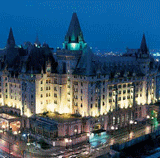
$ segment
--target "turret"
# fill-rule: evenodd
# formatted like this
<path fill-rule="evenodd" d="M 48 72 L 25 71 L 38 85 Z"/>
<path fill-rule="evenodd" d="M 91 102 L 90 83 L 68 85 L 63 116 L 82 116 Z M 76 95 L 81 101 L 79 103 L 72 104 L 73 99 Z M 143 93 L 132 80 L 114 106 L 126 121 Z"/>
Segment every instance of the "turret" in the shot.
<path fill-rule="evenodd" d="M 7 44 L 7 48 L 14 48 L 15 46 L 15 42 L 13 34 L 12 28 L 10 28 L 9 37 L 8 35 Z"/>
<path fill-rule="evenodd" d="M 71 21 L 69 26 L 68 31 L 65 37 L 65 40 L 63 44 L 63 49 L 72 50 L 82 50 L 85 46 L 86 44 L 83 37 L 83 33 L 82 33 L 78 18 L 76 13 L 73 13 Z"/>

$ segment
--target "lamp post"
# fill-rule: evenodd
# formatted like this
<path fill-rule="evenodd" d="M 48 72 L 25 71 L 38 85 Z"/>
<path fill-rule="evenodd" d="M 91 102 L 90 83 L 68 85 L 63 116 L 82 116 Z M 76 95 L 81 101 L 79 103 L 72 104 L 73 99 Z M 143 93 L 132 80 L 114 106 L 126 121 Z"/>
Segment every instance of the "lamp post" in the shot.
<path fill-rule="evenodd" d="M 133 120 L 130 120 L 129 125 L 129 138 L 132 138 L 133 134 L 131 131 L 132 130 L 132 126 L 134 122 Z"/>
<path fill-rule="evenodd" d="M 113 132 L 115 128 L 113 127 L 115 126 L 111 126 L 111 133 L 113 136 Z"/>
<path fill-rule="evenodd" d="M 4 131 L 6 127 L 4 126 L 6 125 L 2 125 L 3 133 L 4 135 Z"/>
<path fill-rule="evenodd" d="M 66 148 L 67 150 L 67 143 L 70 141 L 66 138 L 65 137 L 65 142 Z"/>

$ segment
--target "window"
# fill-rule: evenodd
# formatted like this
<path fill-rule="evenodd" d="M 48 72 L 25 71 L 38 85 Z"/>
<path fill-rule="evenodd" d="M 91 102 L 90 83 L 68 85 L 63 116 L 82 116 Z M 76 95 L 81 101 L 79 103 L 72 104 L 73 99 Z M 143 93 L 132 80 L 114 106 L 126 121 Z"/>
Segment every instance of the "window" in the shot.
<path fill-rule="evenodd" d="M 43 97 L 42 93 L 41 95 L 41 99 Z"/>
<path fill-rule="evenodd" d="M 118 97 L 118 101 L 121 101 L 121 97 Z"/>
<path fill-rule="evenodd" d="M 112 86 L 109 86 L 109 90 L 112 90 Z"/>
<path fill-rule="evenodd" d="M 93 98 L 91 96 L 91 101 L 93 101 Z"/>
<path fill-rule="evenodd" d="M 103 95 L 103 99 L 105 99 L 105 95 Z"/>
<path fill-rule="evenodd" d="M 103 94 L 105 92 L 105 88 L 103 88 Z"/>
<path fill-rule="evenodd" d="M 123 90 L 123 94 L 127 93 L 126 92 L 126 90 Z"/>
<path fill-rule="evenodd" d="M 90 107 L 92 108 L 93 107 L 92 103 Z"/>
<path fill-rule="evenodd" d="M 119 94 L 121 94 L 121 91 L 118 91 Z"/>
<path fill-rule="evenodd" d="M 81 107 L 83 107 L 82 103 L 81 102 Z"/>
<path fill-rule="evenodd" d="M 49 80 L 49 83 L 51 83 L 51 80 Z"/>
<path fill-rule="evenodd" d="M 33 100 L 32 102 L 31 100 L 31 106 L 35 105 L 34 104 Z"/>
<path fill-rule="evenodd" d="M 91 82 L 91 88 L 93 86 L 93 82 Z"/>
<path fill-rule="evenodd" d="M 50 94 L 49 92 L 49 96 L 50 98 Z"/>
<path fill-rule="evenodd" d="M 105 105 L 104 101 L 103 103 L 103 107 Z"/>
<path fill-rule="evenodd" d="M 0 97 L 1 99 L 1 95 L 0 93 Z"/>
<path fill-rule="evenodd" d="M 128 93 L 130 93 L 130 90 L 127 90 Z"/>
<path fill-rule="evenodd" d="M 43 91 L 43 87 L 41 87 L 41 91 Z"/>
<path fill-rule="evenodd" d="M 46 100 L 46 104 L 48 104 L 48 100 Z"/>
<path fill-rule="evenodd" d="M 43 84 L 43 81 L 41 81 L 41 84 Z"/>
<path fill-rule="evenodd" d="M 83 94 L 83 90 L 81 88 L 81 94 Z"/>
<path fill-rule="evenodd" d="M 58 88 L 54 87 L 54 91 L 57 91 L 57 89 Z"/>
<path fill-rule="evenodd" d="M 112 101 L 112 99 L 109 99 L 109 103 L 113 102 Z"/>
<path fill-rule="evenodd" d="M 83 83 L 81 81 L 81 86 L 83 86 Z"/>
<path fill-rule="evenodd" d="M 97 107 L 97 103 L 96 102 L 95 107 Z"/>
<path fill-rule="evenodd" d="M 127 96 L 127 99 L 130 99 L 130 96 Z"/>
<path fill-rule="evenodd" d="M 46 84 L 48 84 L 48 80 L 46 80 Z"/>
<path fill-rule="evenodd" d="M 124 96 L 123 99 L 124 100 L 127 98 Z"/>
<path fill-rule="evenodd" d="M 126 84 L 125 85 L 124 83 L 123 88 L 126 88 Z"/>
<path fill-rule="evenodd" d="M 31 95 L 31 99 L 33 99 L 33 95 Z"/>
<path fill-rule="evenodd" d="M 54 100 L 54 104 L 57 104 L 57 100 Z"/>
<path fill-rule="evenodd" d="M 140 94 L 140 97 L 142 97 L 142 94 Z"/>
<path fill-rule="evenodd" d="M 112 92 L 109 92 L 109 97 L 112 97 Z"/>
<path fill-rule="evenodd" d="M 81 95 L 81 100 L 82 102 L 83 98 Z"/>
<path fill-rule="evenodd" d="M 135 97 L 138 97 L 138 94 L 136 94 Z"/>
<path fill-rule="evenodd" d="M 121 88 L 121 85 L 118 85 L 118 88 Z"/>
<path fill-rule="evenodd" d="M 5 83 L 6 88 L 7 87 L 7 83 Z"/>
<path fill-rule="evenodd" d="M 130 85 L 132 84 L 128 84 L 128 87 L 132 86 Z"/>
<path fill-rule="evenodd" d="M 48 90 L 48 87 L 46 87 L 46 90 Z"/>
<path fill-rule="evenodd" d="M 48 93 L 46 93 L 46 97 L 48 97 Z"/>
<path fill-rule="evenodd" d="M 41 103 L 42 104 L 43 104 L 42 100 Z"/>
<path fill-rule="evenodd" d="M 50 91 L 50 87 L 49 85 L 49 89 Z"/>
<path fill-rule="evenodd" d="M 103 81 L 103 85 L 105 85 L 105 81 Z"/>
<path fill-rule="evenodd" d="M 57 94 L 55 93 L 54 92 L 54 97 L 57 98 Z"/>
<path fill-rule="evenodd" d="M 7 94 L 6 97 L 7 98 L 8 98 Z"/>
<path fill-rule="evenodd" d="M 7 88 L 5 92 L 7 93 Z"/>

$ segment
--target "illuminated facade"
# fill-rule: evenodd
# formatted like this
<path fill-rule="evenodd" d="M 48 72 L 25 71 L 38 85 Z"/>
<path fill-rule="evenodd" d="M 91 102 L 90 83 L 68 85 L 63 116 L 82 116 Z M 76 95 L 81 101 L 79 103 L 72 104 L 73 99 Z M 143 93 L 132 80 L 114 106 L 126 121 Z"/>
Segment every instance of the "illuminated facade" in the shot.
<path fill-rule="evenodd" d="M 30 42 L 26 43 L 24 47 L 16 47 L 14 39 L 12 29 L 10 31 L 6 47 L 3 51 L 2 49 L 0 58 L 1 78 L 0 104 L 20 109 L 21 115 L 29 117 L 35 114 L 42 113 L 48 111 L 62 113 L 80 114 L 83 117 L 92 116 L 92 120 L 96 116 L 100 116 L 101 121 L 97 124 L 95 120 L 95 125 L 101 124 L 105 120 L 104 125 L 99 128 L 109 129 L 113 125 L 116 127 L 128 125 L 129 120 L 137 119 L 146 117 L 146 104 L 154 103 L 159 99 L 159 95 L 157 95 L 157 66 L 155 62 L 151 60 L 146 44 L 145 35 L 143 35 L 141 45 L 139 49 L 128 49 L 126 53 L 122 56 L 104 57 L 97 56 L 93 54 L 91 48 L 88 47 L 84 39 L 76 13 L 73 13 L 71 22 L 63 44 L 63 49 L 57 49 L 53 56 L 53 50 L 46 44 L 41 45 L 37 38 L 33 46 Z M 89 122 L 87 132 L 94 129 L 93 125 Z"/>

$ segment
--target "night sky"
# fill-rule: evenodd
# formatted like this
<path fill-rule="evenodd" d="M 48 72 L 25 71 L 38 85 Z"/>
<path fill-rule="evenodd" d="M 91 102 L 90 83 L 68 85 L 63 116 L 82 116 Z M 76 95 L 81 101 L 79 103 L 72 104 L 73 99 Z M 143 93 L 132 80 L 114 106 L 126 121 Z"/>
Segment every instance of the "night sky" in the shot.
<path fill-rule="evenodd" d="M 26 41 L 34 42 L 38 33 L 40 43 L 46 42 L 50 46 L 54 48 L 62 46 L 66 32 L 67 32 L 72 15 L 73 11 L 77 13 L 85 41 L 94 49 L 92 50 L 98 49 L 103 50 L 124 51 L 127 46 L 130 48 L 139 48 L 143 33 L 145 33 L 147 42 L 149 49 L 160 49 L 160 0 L 89 0 L 54 0 L 47 1 L 43 0 L 34 0 L 30 1 L 26 0 L 2 0 L 0 7 L 0 48 L 3 48 L 6 44 L 10 27 L 12 27 L 15 39 L 17 45 L 21 45 Z"/>

